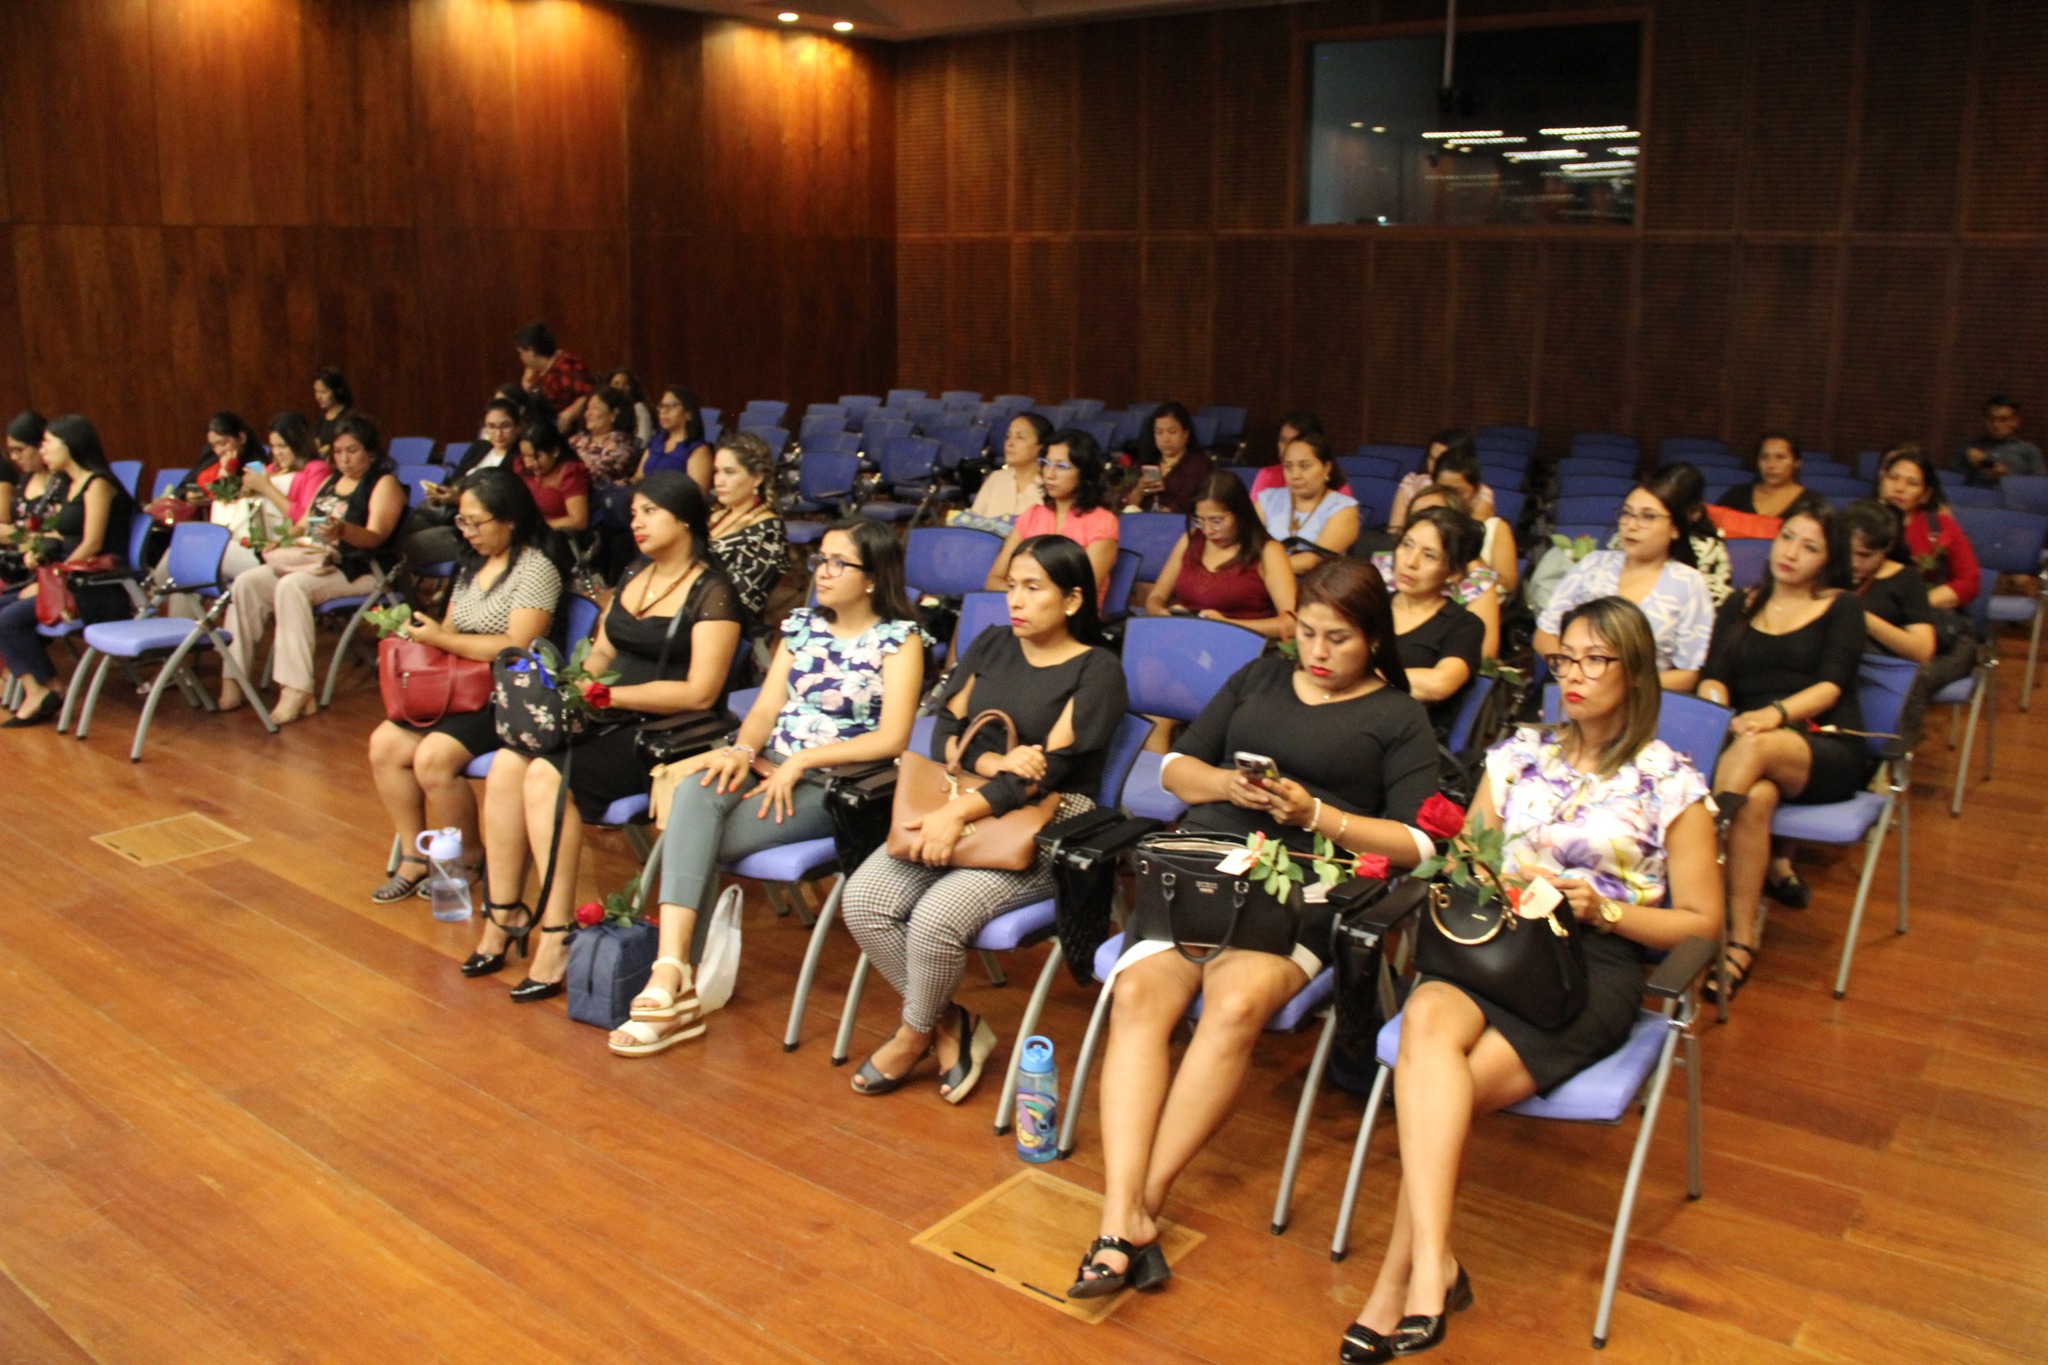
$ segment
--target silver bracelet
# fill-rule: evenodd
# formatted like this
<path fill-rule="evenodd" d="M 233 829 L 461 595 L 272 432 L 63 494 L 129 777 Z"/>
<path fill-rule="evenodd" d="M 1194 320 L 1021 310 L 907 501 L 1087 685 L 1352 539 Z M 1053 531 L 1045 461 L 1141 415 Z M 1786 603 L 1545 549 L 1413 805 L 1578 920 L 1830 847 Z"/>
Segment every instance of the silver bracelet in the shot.
<path fill-rule="evenodd" d="M 743 745 L 735 741 L 727 746 L 727 753 L 743 753 L 749 762 L 753 761 L 758 755 L 756 750 L 750 746 Z"/>

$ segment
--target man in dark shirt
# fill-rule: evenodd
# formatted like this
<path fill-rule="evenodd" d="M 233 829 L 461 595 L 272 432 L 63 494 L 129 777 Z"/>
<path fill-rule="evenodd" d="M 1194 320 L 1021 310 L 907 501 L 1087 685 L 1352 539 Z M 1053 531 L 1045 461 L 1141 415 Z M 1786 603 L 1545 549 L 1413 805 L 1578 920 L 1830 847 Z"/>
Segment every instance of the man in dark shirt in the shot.
<path fill-rule="evenodd" d="M 566 432 L 572 430 L 581 416 L 585 402 L 595 386 L 589 371 L 581 360 L 558 346 L 552 331 L 545 324 L 536 323 L 521 328 L 514 336 L 515 349 L 524 367 L 520 382 L 522 388 L 545 402 L 554 411 L 559 428 Z"/>
<path fill-rule="evenodd" d="M 1960 454 L 1967 483 L 1973 486 L 1994 487 L 2008 474 L 2037 475 L 2048 473 L 2041 450 L 2031 442 L 2018 438 L 2019 406 L 2003 395 L 1994 395 L 1984 403 L 1984 433 L 1981 439 L 1965 445 Z"/>

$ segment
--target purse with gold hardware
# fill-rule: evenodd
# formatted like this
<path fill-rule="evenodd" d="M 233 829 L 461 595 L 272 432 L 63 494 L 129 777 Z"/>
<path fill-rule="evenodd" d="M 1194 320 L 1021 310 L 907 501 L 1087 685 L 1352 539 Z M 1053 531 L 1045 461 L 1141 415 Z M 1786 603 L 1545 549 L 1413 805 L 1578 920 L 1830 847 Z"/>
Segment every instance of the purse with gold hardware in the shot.
<path fill-rule="evenodd" d="M 957 796 L 978 791 L 990 780 L 962 771 L 962 756 L 969 752 L 976 735 L 985 725 L 1000 724 L 1006 732 L 1005 753 L 1017 746 L 1017 730 L 1012 717 L 993 708 L 977 714 L 960 737 L 949 745 L 947 761 L 943 764 L 913 752 L 901 756 L 886 848 L 892 856 L 907 859 L 918 843 L 918 833 L 907 827 L 942 808 Z M 1060 805 L 1061 793 L 1051 792 L 1000 817 L 983 818 L 967 826 L 956 843 L 950 861 L 951 867 L 1024 872 L 1031 868 L 1040 853 L 1035 837 L 1052 821 Z"/>
<path fill-rule="evenodd" d="M 1415 955 L 1417 972 L 1456 984 L 1549 1031 L 1564 1027 L 1586 1006 L 1588 994 L 1584 946 L 1569 915 L 1560 920 L 1554 909 L 1540 916 L 1524 917 L 1500 897 L 1482 905 L 1475 887 L 1432 882 L 1426 912 L 1420 919 Z"/>

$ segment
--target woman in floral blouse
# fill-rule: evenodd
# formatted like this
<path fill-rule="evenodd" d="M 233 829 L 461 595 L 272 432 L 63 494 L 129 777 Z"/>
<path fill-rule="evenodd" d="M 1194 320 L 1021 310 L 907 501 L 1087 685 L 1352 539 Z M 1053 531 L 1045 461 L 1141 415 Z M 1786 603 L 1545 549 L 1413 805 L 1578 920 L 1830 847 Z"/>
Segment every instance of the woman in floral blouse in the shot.
<path fill-rule="evenodd" d="M 583 430 L 569 439 L 574 452 L 587 468 L 593 488 L 601 493 L 615 484 L 629 481 L 640 463 L 641 445 L 631 430 L 634 417 L 632 400 L 617 388 L 599 388 L 590 394 L 583 410 Z"/>
<path fill-rule="evenodd" d="M 748 617 L 749 635 L 754 636 L 771 593 L 788 566 L 788 549 L 784 525 L 770 498 L 774 460 L 763 439 L 749 432 L 735 432 L 720 439 L 713 463 L 713 512 L 710 530 L 712 555 L 733 581 Z"/>
<path fill-rule="evenodd" d="M 1724 911 L 1707 784 L 1688 761 L 1655 737 L 1661 700 L 1655 642 L 1643 611 L 1622 597 L 1604 596 L 1570 610 L 1549 663 L 1561 686 L 1564 723 L 1548 736 L 1526 729 L 1495 747 L 1465 828 L 1499 827 L 1505 836 L 1502 872 L 1510 884 L 1548 881 L 1565 898 L 1557 913 L 1577 919 L 1587 965 L 1588 1003 L 1561 1029 L 1545 1030 L 1447 980 L 1421 977 L 1406 1002 L 1394 1080 L 1403 1176 L 1388 1250 L 1363 1311 L 1343 1339 L 1341 1360 L 1364 1363 L 1427 1350 L 1443 1338 L 1447 1315 L 1473 1303 L 1472 1286 L 1450 1246 L 1450 1224 L 1462 1150 L 1472 1119 L 1550 1089 L 1621 1046 L 1636 1022 L 1646 950 L 1669 949 L 1688 937 L 1718 938 Z"/>
<path fill-rule="evenodd" d="M 631 1019 L 610 1036 L 611 1051 L 623 1056 L 648 1056 L 704 1032 L 688 958 L 698 913 L 715 894 L 718 865 L 769 847 L 830 836 L 822 783 L 801 781 L 807 770 L 894 757 L 906 749 L 923 680 L 924 638 L 907 597 L 901 547 L 882 523 L 855 519 L 830 528 L 810 562 L 815 574 L 817 606 L 787 616 L 767 679 L 731 745 L 684 762 L 663 838 L 659 952 L 648 987 L 632 1003 Z"/>

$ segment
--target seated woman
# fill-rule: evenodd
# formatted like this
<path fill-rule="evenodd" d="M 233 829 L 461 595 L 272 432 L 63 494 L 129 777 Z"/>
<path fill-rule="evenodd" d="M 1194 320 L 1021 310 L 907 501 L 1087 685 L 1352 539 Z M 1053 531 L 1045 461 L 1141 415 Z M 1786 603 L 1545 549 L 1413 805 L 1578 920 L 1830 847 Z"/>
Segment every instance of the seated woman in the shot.
<path fill-rule="evenodd" d="M 1468 446 L 1453 446 L 1436 460 L 1435 481 L 1416 491 L 1407 505 L 1411 519 L 1417 501 L 1434 490 L 1446 489 L 1463 501 L 1457 508 L 1469 516 L 1484 494 L 1485 505 L 1492 508 L 1493 496 L 1485 484 L 1476 452 Z M 1512 599 L 1519 581 L 1518 549 L 1514 529 L 1503 517 L 1491 515 L 1473 518 L 1481 525 L 1482 541 L 1474 562 L 1493 571 L 1499 596 Z"/>
<path fill-rule="evenodd" d="M 562 601 L 562 575 L 545 550 L 551 536 L 523 482 L 509 470 L 498 468 L 475 473 L 463 482 L 455 526 L 465 541 L 443 621 L 415 613 L 407 636 L 459 658 L 489 663 L 504 649 L 524 649 L 548 632 Z M 387 720 L 375 727 L 368 743 L 372 776 L 397 834 L 402 860 L 394 875 L 370 894 L 372 901 L 386 905 L 413 895 L 426 880 L 430 869 L 415 847 L 432 805 L 432 828 L 460 828 L 472 872 L 483 856 L 474 797 L 463 771 L 472 758 L 499 748 L 494 709 L 489 704 L 477 711 L 452 714 L 427 727 Z"/>
<path fill-rule="evenodd" d="M 586 531 L 590 525 L 589 473 L 581 461 L 568 456 L 566 440 L 552 421 L 530 422 L 520 433 L 519 456 L 514 469 L 526 484 L 549 528 L 571 536 Z"/>
<path fill-rule="evenodd" d="M 1750 974 L 1759 948 L 1757 902 L 1766 889 L 1787 904 L 1804 904 L 1806 896 L 1786 857 L 1773 858 L 1770 823 L 1780 803 L 1823 804 L 1843 801 L 1867 785 L 1876 763 L 1863 739 L 1846 733 L 1816 733 L 1807 723 L 1853 731 L 1862 727 L 1857 681 L 1867 638 L 1862 600 L 1850 591 L 1850 547 L 1835 514 L 1817 497 L 1791 508 L 1772 547 L 1769 572 L 1762 583 L 1731 597 L 1718 616 L 1699 691 L 1701 698 L 1736 709 L 1715 773 L 1713 789 L 1747 796 L 1731 825 L 1727 857 L 1731 923 L 1725 967 L 1732 995 Z"/>
<path fill-rule="evenodd" d="M 771 593 L 788 568 L 789 555 L 785 524 L 776 512 L 773 497 L 773 458 L 764 440 L 750 432 L 734 432 L 721 437 L 715 458 L 713 478 L 714 502 L 710 527 L 710 551 L 714 561 L 731 580 L 738 593 L 752 633 L 762 619 Z"/>
<path fill-rule="evenodd" d="M 1040 477 L 1040 463 L 1055 433 L 1050 421 L 1036 412 L 1025 412 L 1011 419 L 1005 431 L 1002 465 L 985 477 L 968 510 L 951 518 L 948 523 L 1008 536 L 1022 511 L 1043 502 L 1044 492 Z"/>
<path fill-rule="evenodd" d="M 1086 431 L 1067 429 L 1053 434 L 1038 465 L 1043 493 L 1039 503 L 1022 509 L 984 584 L 989 591 L 1006 591 L 1011 560 L 1025 541 L 1043 535 L 1060 535 L 1081 546 L 1095 571 L 1097 603 L 1103 601 L 1118 554 L 1120 526 L 1117 514 L 1105 504 L 1106 463 L 1094 436 Z"/>
<path fill-rule="evenodd" d="M 267 429 L 268 465 L 252 464 L 242 470 L 239 496 L 215 500 L 210 511 L 211 521 L 229 527 L 233 537 L 221 564 L 223 577 L 232 578 L 261 562 L 250 541 L 271 538 L 303 519 L 316 492 L 333 471 L 318 455 L 309 423 L 295 411 L 278 414 Z"/>
<path fill-rule="evenodd" d="M 610 371 L 603 383 L 604 387 L 612 388 L 625 397 L 627 405 L 622 411 L 620 426 L 628 428 L 643 452 L 656 430 L 655 413 L 648 403 L 645 389 L 635 373 L 629 368 L 620 367 Z"/>
<path fill-rule="evenodd" d="M 1454 428 L 1438 432 L 1427 445 L 1419 469 L 1402 477 L 1390 510 L 1389 526 L 1405 527 L 1409 501 L 1425 487 L 1434 482 L 1442 482 L 1442 463 L 1446 455 L 1459 456 L 1459 469 L 1473 470 L 1478 466 L 1476 446 L 1469 432 Z M 1494 516 L 1494 495 L 1492 489 L 1475 476 L 1470 476 L 1474 487 L 1469 514 L 1483 524 Z M 1469 464 L 1462 458 L 1470 456 Z"/>
<path fill-rule="evenodd" d="M 1228 470 L 1211 474 L 1198 488 L 1187 530 L 1174 547 L 1147 598 L 1146 610 L 1151 615 L 1192 614 L 1210 620 L 1229 621 L 1276 640 L 1291 635 L 1297 585 L 1283 548 L 1267 535 L 1242 480 Z"/>
<path fill-rule="evenodd" d="M 585 667 L 594 676 L 617 671 L 593 728 L 562 751 L 538 757 L 510 746 L 499 749 L 486 784 L 483 821 L 487 887 L 485 921 L 477 950 L 460 967 L 465 977 L 497 973 L 512 942 L 524 951 L 536 923 L 544 935 L 526 976 L 509 994 L 515 1003 L 548 999 L 563 992 L 567 953 L 561 935 L 568 933 L 586 821 L 597 819 L 613 802 L 649 791 L 650 773 L 636 753 L 638 722 L 650 717 L 712 710 L 723 701 L 739 638 L 741 611 L 733 584 L 709 559 L 708 506 L 694 483 L 684 474 L 661 470 L 636 486 L 631 505 L 631 539 L 648 559 L 623 582 L 603 618 Z M 554 873 L 537 916 L 523 898 L 529 860 L 537 870 L 548 867 L 552 853 Z M 570 795 L 556 823 L 558 796 L 566 768 Z"/>
<path fill-rule="evenodd" d="M 1672 514 L 1686 529 L 1686 541 L 1692 552 L 1693 564 L 1705 579 L 1712 606 L 1717 610 L 1733 590 L 1731 561 L 1720 530 L 1704 505 L 1705 479 L 1691 463 L 1679 462 L 1660 467 L 1648 482 Z M 1622 549 L 1619 530 L 1610 537 L 1606 549 Z"/>
<path fill-rule="evenodd" d="M 46 559 L 32 548 L 23 554 L 25 567 L 84 560 L 105 553 L 125 561 L 134 502 L 112 474 L 95 428 L 81 415 L 65 415 L 48 421 L 40 448 L 41 461 L 54 486 L 64 490 L 40 528 L 43 536 L 55 536 L 60 542 L 56 555 Z M 0 729 L 36 726 L 55 718 L 63 703 L 44 639 L 37 631 L 36 604 L 40 586 L 32 580 L 0 597 L 0 659 L 22 688 L 21 700 L 11 719 L 0 723 Z M 90 623 L 123 619 L 131 614 L 130 598 L 118 584 L 94 584 L 74 578 L 70 585 L 78 605 L 78 619 Z"/>
<path fill-rule="evenodd" d="M 1661 472 L 1629 493 L 1619 517 L 1620 549 L 1590 552 L 1565 576 L 1539 617 L 1533 646 L 1540 657 L 1558 652 L 1563 614 L 1584 602 L 1610 595 L 1620 595 L 1640 607 L 1652 626 L 1662 687 L 1688 693 L 1696 686 L 1713 632 L 1713 612 L 1706 580 L 1693 563 L 1694 553 L 1681 518 L 1689 511 L 1665 472 Z"/>
<path fill-rule="evenodd" d="M 896 757 L 906 748 L 924 683 L 924 639 L 906 592 L 902 547 L 886 524 L 859 517 L 828 528 L 811 560 L 817 604 L 786 616 L 766 681 L 730 746 L 683 762 L 663 837 L 659 955 L 646 989 L 632 1003 L 632 1019 L 610 1035 L 610 1050 L 621 1056 L 649 1056 L 704 1032 L 690 966 L 698 914 L 716 894 L 719 865 L 774 846 L 832 836 L 822 782 L 801 781 L 807 771 Z"/>
<path fill-rule="evenodd" d="M 1792 439 L 1781 432 L 1767 432 L 1759 439 L 1754 456 L 1755 480 L 1728 489 L 1717 501 L 1719 505 L 1737 511 L 1781 519 L 1808 491 L 1799 482 L 1802 460 Z"/>
<path fill-rule="evenodd" d="M 1287 448 L 1281 463 L 1285 486 L 1256 495 L 1256 505 L 1269 536 L 1288 547 L 1290 568 L 1299 577 L 1330 558 L 1347 553 L 1359 535 L 1358 503 L 1344 492 L 1345 477 L 1336 463 L 1326 438 L 1317 433 L 1298 437 Z M 1288 542 L 1309 542 L 1320 549 L 1294 549 Z"/>
<path fill-rule="evenodd" d="M 645 452 L 634 478 L 636 482 L 650 473 L 665 469 L 685 473 L 709 494 L 713 473 L 713 453 L 707 440 L 699 399 L 692 390 L 671 384 L 663 392 L 655 410 L 658 429 L 647 442 Z"/>
<path fill-rule="evenodd" d="M 1928 586 L 1928 601 L 1934 607 L 1958 612 L 1966 610 L 1980 590 L 1980 570 L 1967 535 L 1948 509 L 1940 478 L 1928 456 L 1917 445 L 1909 443 L 1885 453 L 1877 482 L 1878 497 L 1896 509 L 1902 518 L 1903 534 L 1892 555 L 1901 562 L 1919 566 Z"/>
<path fill-rule="evenodd" d="M 1838 516 L 1849 539 L 1852 589 L 1861 600 L 1870 645 L 1922 665 L 1903 705 L 1898 726 L 1908 743 L 1917 743 L 1928 699 L 1976 667 L 1979 645 L 1966 617 L 1930 606 L 1925 579 L 1890 557 L 1901 534 L 1898 514 L 1888 505 L 1870 498 L 1850 503 Z"/>
<path fill-rule="evenodd" d="M 517 439 L 524 406 L 511 398 L 495 397 L 486 406 L 479 439 L 469 445 L 458 462 L 446 472 L 442 482 L 425 485 L 425 503 L 413 509 L 408 519 L 404 550 L 407 562 L 417 571 L 459 560 L 466 540 L 454 525 L 464 479 L 475 473 L 501 468 L 513 473 L 518 463 Z"/>
<path fill-rule="evenodd" d="M 1285 481 L 1282 465 L 1287 447 L 1305 435 L 1326 435 L 1322 423 L 1315 413 L 1304 410 L 1294 410 L 1283 416 L 1278 426 L 1272 459 L 1260 469 L 1251 486 L 1250 492 L 1255 503 L 1259 495 L 1270 489 L 1284 487 Z"/>
<path fill-rule="evenodd" d="M 963 768 L 990 780 L 921 819 L 914 856 L 903 860 L 882 847 L 855 871 L 843 890 L 842 912 L 847 928 L 903 1001 L 900 1028 L 861 1065 L 851 1084 L 861 1094 L 880 1095 L 901 1087 L 936 1045 L 941 1097 L 957 1105 L 974 1090 L 996 1041 L 992 1028 L 953 1003 L 969 948 L 978 932 L 999 914 L 1050 897 L 1055 879 L 1045 851 L 1024 872 L 952 867 L 954 848 L 967 826 L 1059 793 L 1058 820 L 1092 809 L 1108 747 L 1128 706 L 1124 675 L 1116 657 L 1102 643 L 1091 563 L 1082 548 L 1061 535 L 1040 535 L 1021 542 L 1008 565 L 1009 628 L 990 627 L 969 645 L 939 692 L 930 757 L 943 760 L 977 714 L 994 708 L 1010 716 L 1017 729 L 1017 745 L 1005 752 L 1001 727 L 984 726 L 961 759 Z"/>
<path fill-rule="evenodd" d="M 265 560 L 233 579 L 230 649 L 248 677 L 257 677 L 255 651 L 272 616 L 277 621 L 272 671 L 282 690 L 271 716 L 281 726 L 318 710 L 314 679 L 315 606 L 333 598 L 367 593 L 375 586 L 378 570 L 395 564 L 394 534 L 407 508 L 407 493 L 393 473 L 378 430 L 369 417 L 351 413 L 336 424 L 331 447 L 334 472 L 317 488 L 305 517 L 293 527 L 297 541 L 268 550 Z M 231 678 L 223 679 L 220 708 L 233 710 L 244 703 L 240 688 Z"/>
<path fill-rule="evenodd" d="M 602 494 L 615 484 L 627 482 L 640 463 L 642 449 L 631 430 L 632 406 L 628 397 L 616 389 L 607 387 L 594 390 L 588 397 L 583 410 L 580 430 L 569 438 L 573 452 L 586 468 L 593 489 Z"/>
<path fill-rule="evenodd" d="M 1156 409 L 1141 433 L 1136 461 L 1141 472 L 1125 499 L 1126 511 L 1161 511 L 1187 515 L 1212 469 L 1208 456 L 1193 446 L 1194 426 L 1186 408 L 1178 402 L 1167 402 Z"/>
<path fill-rule="evenodd" d="M 1428 838 L 1411 826 L 1421 805 L 1437 789 L 1437 751 L 1423 708 L 1410 696 L 1395 656 L 1389 599 L 1378 573 L 1362 560 L 1340 559 L 1314 569 L 1301 583 L 1296 637 L 1299 660 L 1271 654 L 1244 666 L 1217 692 L 1162 765 L 1162 786 L 1190 806 L 1181 828 L 1233 838 L 1262 834 L 1305 856 L 1319 833 L 1347 852 L 1379 854 L 1401 869 L 1414 866 L 1432 851 Z M 1309 905 L 1292 956 L 1227 947 L 1201 966 L 1187 962 L 1167 941 L 1138 941 L 1127 947 L 1105 987 L 1114 998 L 1100 1090 L 1105 1190 L 1100 1235 L 1088 1248 L 1069 1294 L 1078 1298 L 1104 1297 L 1125 1287 L 1152 1288 L 1170 1275 L 1158 1245 L 1158 1218 L 1176 1179 L 1228 1117 L 1250 1062 L 1254 1042 L 1271 1015 L 1319 973 L 1330 942 L 1332 911 Z M 1170 1087 L 1170 1043 L 1197 991 L 1204 996 L 1203 1014 Z M 1271 757 L 1282 777 L 1254 782 L 1233 764 L 1240 749 Z"/>
<path fill-rule="evenodd" d="M 1462 571 L 1449 574 L 1442 585 L 1442 596 L 1466 609 L 1481 624 L 1481 658 L 1497 658 L 1500 646 L 1502 606 L 1498 575 L 1491 566 L 1476 556 L 1464 565 Z M 1408 515 L 1411 524 L 1422 511 L 1437 510 L 1452 512 L 1468 521 L 1469 498 L 1453 485 L 1431 485 L 1418 492 L 1409 504 Z M 1396 554 L 1392 550 L 1376 552 L 1369 558 L 1384 580 L 1391 584 L 1395 576 Z"/>
<path fill-rule="evenodd" d="M 340 369 L 329 367 L 317 371 L 312 380 L 311 392 L 317 417 L 314 422 L 315 447 L 324 461 L 331 463 L 331 445 L 341 420 L 354 413 L 354 402 L 351 387 Z"/>
<path fill-rule="evenodd" d="M 62 502 L 68 481 L 55 477 L 43 463 L 41 448 L 47 423 L 38 413 L 27 411 L 17 414 L 6 427 L 6 458 L 0 462 L 0 589 L 13 589 L 34 575 L 25 563 L 22 542 L 32 531 L 39 531 Z"/>
<path fill-rule="evenodd" d="M 1394 555 L 1392 611 L 1398 650 L 1411 696 L 1427 708 L 1432 728 L 1439 737 L 1448 736 L 1469 684 L 1479 673 L 1486 631 L 1481 621 L 1445 590 L 1471 560 L 1480 540 L 1479 528 L 1471 518 L 1448 508 L 1428 508 L 1413 512 Z"/>
<path fill-rule="evenodd" d="M 1542 1029 L 1449 981 L 1419 977 L 1406 1003 L 1393 1085 L 1401 1155 L 1401 1182 L 1388 1247 L 1369 1298 L 1341 1344 L 1341 1360 L 1356 1365 L 1424 1351 L 1442 1341 L 1447 1315 L 1472 1303 L 1471 1283 L 1451 1248 L 1451 1223 L 1460 1163 L 1472 1120 L 1552 1088 L 1619 1048 L 1638 1018 L 1646 950 L 1665 950 L 1690 937 L 1717 937 L 1723 902 L 1707 785 L 1687 760 L 1655 737 L 1661 697 L 1652 631 L 1638 607 L 1607 596 L 1575 607 L 1562 624 L 1563 642 L 1549 664 L 1563 687 L 1563 724 L 1551 735 L 1525 729 L 1492 749 L 1466 828 L 1498 828 L 1505 836 L 1503 871 L 1509 883 L 1550 882 L 1566 898 L 1556 913 L 1577 919 L 1585 949 L 1589 1000 L 1578 1016 L 1557 1030 Z"/>

